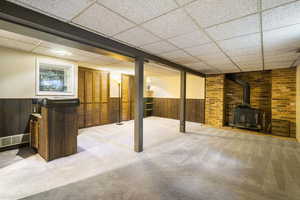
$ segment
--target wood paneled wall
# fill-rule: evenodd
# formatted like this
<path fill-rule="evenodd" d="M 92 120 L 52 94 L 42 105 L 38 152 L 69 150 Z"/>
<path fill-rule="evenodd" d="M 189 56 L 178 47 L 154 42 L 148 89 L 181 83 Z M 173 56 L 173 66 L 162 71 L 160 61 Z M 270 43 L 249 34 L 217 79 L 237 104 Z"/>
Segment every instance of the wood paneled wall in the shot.
<path fill-rule="evenodd" d="M 180 99 L 178 98 L 153 98 L 153 116 L 155 116 L 174 119 L 179 119 L 179 105 Z M 205 106 L 205 102 L 204 99 L 187 99 L 186 110 L 186 120 L 188 121 L 195 122 L 204 123 Z"/>
<path fill-rule="evenodd" d="M 33 108 L 32 99 L 0 99 L 0 137 L 3 137 L 15 135 L 29 132 L 29 119 L 30 115 L 33 111 Z"/>
<path fill-rule="evenodd" d="M 101 125 L 102 124 L 106 124 L 110 122 L 109 117 L 109 83 L 110 85 L 109 77 L 109 73 L 104 71 L 94 70 L 80 67 L 78 71 L 78 96 L 80 100 L 81 104 L 79 108 L 79 128 Z"/>

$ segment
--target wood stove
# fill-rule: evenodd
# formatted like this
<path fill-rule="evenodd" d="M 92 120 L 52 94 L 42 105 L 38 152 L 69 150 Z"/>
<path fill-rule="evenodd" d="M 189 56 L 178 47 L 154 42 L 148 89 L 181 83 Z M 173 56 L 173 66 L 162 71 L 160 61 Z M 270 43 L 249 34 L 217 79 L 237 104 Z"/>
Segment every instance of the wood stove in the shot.
<path fill-rule="evenodd" d="M 251 107 L 250 104 L 250 87 L 249 83 L 246 82 L 237 78 L 234 74 L 229 74 L 225 77 L 230 80 L 242 86 L 243 90 L 243 99 L 242 104 L 239 105 L 235 107 L 233 115 L 233 121 L 229 123 L 230 126 L 235 127 L 242 128 L 259 131 L 263 129 L 263 113 L 259 110 Z"/>

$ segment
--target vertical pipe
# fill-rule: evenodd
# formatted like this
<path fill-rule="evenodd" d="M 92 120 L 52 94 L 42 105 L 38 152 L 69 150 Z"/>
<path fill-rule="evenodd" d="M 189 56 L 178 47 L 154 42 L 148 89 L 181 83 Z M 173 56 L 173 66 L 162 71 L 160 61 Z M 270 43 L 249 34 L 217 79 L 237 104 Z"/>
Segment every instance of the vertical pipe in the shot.
<path fill-rule="evenodd" d="M 143 123 L 144 109 L 143 96 L 143 92 L 144 86 L 143 88 L 144 82 L 144 58 L 142 57 L 137 57 L 135 61 L 135 105 L 134 126 L 134 148 L 135 152 L 142 152 L 143 150 Z"/>
<path fill-rule="evenodd" d="M 186 131 L 186 122 L 185 124 L 186 118 L 186 73 L 185 71 L 181 71 L 180 76 L 180 132 L 185 133 Z"/>

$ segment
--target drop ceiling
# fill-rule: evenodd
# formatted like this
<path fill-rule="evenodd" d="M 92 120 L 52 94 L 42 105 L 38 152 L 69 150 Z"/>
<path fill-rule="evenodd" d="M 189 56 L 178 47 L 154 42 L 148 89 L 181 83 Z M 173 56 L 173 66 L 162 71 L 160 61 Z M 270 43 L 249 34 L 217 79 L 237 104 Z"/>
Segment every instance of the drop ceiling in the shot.
<path fill-rule="evenodd" d="M 97 69 L 104 70 L 112 72 L 128 74 L 134 74 L 134 63 L 131 62 L 121 61 L 111 57 L 72 48 L 65 46 L 52 43 L 25 36 L 23 35 L 10 32 L 0 29 L 0 47 L 15 49 L 35 54 L 53 57 L 77 62 L 79 66 Z M 171 76 L 178 75 L 179 71 L 170 69 L 155 63 L 149 62 L 145 64 L 145 75 L 152 76 Z M 59 55 L 56 51 L 66 52 L 67 54 Z"/>
<path fill-rule="evenodd" d="M 254 71 L 266 69 L 286 68 L 291 66 L 298 57 L 297 51 L 300 47 L 300 1 L 290 0 L 165 0 L 70 0 L 59 1 L 47 0 L 42 1 L 30 0 L 9 0 L 12 2 L 45 14 L 121 42 L 186 66 L 192 69 L 205 73 L 225 73 L 245 71 Z M 38 48 L 34 51 L 44 52 L 44 48 Z M 29 46 L 23 48 L 30 48 Z"/>

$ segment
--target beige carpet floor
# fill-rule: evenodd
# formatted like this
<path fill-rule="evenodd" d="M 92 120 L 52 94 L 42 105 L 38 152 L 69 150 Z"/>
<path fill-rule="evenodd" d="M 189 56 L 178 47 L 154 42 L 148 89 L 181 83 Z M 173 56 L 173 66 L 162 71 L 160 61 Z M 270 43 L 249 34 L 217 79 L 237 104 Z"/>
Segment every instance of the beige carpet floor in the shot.
<path fill-rule="evenodd" d="M 191 199 L 202 200 L 300 200 L 300 144 L 293 141 L 288 141 L 276 138 L 208 127 L 195 123 L 187 123 L 187 134 L 179 134 L 179 121 L 154 117 L 144 119 L 145 129 L 144 137 L 145 149 L 141 154 L 132 152 L 133 140 L 133 122 L 129 121 L 120 127 L 114 124 L 84 129 L 80 130 L 78 138 L 78 154 L 46 163 L 40 156 L 28 153 L 26 149 L 9 151 L 0 153 L 0 200 L 20 199 L 83 200 L 97 199 L 110 200 L 128 199 L 137 200 L 161 200 Z"/>

